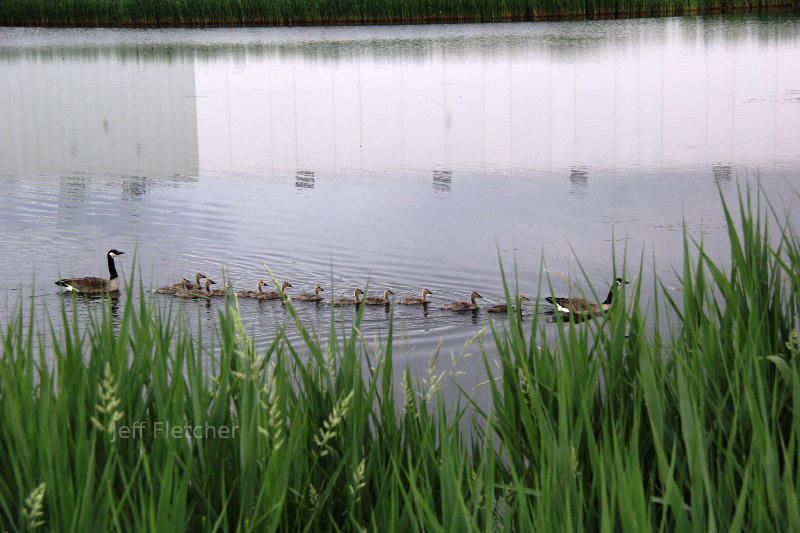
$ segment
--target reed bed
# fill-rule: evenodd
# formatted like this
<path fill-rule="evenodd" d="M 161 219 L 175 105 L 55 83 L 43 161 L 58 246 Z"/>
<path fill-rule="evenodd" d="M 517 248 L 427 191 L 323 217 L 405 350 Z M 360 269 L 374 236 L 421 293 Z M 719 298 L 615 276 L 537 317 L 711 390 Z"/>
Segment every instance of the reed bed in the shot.
<path fill-rule="evenodd" d="M 656 289 L 654 305 L 641 309 L 641 270 L 606 318 L 575 324 L 512 315 L 492 330 L 499 357 L 484 355 L 492 405 L 476 405 L 465 390 L 458 405 L 445 405 L 433 379 L 420 384 L 407 376 L 396 384 L 392 331 L 378 347 L 359 338 L 360 315 L 350 330 L 339 332 L 333 309 L 328 342 L 304 327 L 287 303 L 303 341 L 296 347 L 280 332 L 266 349 L 257 351 L 240 322 L 235 299 L 228 299 L 213 331 L 194 331 L 129 279 L 127 291 L 138 290 L 139 299 L 126 298 L 115 319 L 106 304 L 84 324 L 73 318 L 80 300 L 67 300 L 56 318 L 24 321 L 20 312 L 4 327 L 0 376 L 0 530 L 315 531 L 392 530 L 413 531 L 795 531 L 800 530 L 799 456 L 800 432 L 800 373 L 798 369 L 798 317 L 800 313 L 800 246 L 795 229 L 786 223 L 774 236 L 765 220 L 777 215 L 762 196 L 740 196 L 738 218 L 725 205 L 731 248 L 729 264 L 717 265 L 686 234 L 680 302 L 664 286 Z M 669 331 L 659 330 L 659 312 L 673 317 Z M 555 342 L 544 342 L 547 329 L 557 331 Z"/>
<path fill-rule="evenodd" d="M 475 0 L 190 0 L 5 0 L 0 6 L 0 25 L 72 26 L 132 26 L 137 27 L 194 26 L 326 25 L 455 22 L 491 22 L 564 18 L 610 17 L 656 15 L 674 15 L 701 12 L 764 9 L 778 7 L 798 7 L 798 0 L 505 0 L 499 1 Z"/>

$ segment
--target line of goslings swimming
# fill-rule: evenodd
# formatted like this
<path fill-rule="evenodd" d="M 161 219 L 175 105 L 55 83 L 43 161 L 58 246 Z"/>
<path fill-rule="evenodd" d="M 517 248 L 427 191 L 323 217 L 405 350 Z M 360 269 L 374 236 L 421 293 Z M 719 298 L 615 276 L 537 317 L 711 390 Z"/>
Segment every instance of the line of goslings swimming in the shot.
<path fill-rule="evenodd" d="M 178 283 L 154 289 L 153 293 L 170 294 L 183 298 L 199 298 L 215 296 L 224 296 L 230 293 L 240 298 L 252 298 L 260 300 L 281 300 L 321 302 L 325 299 L 319 292 L 324 292 L 324 288 L 319 285 L 314 286 L 313 292 L 291 295 L 286 291 L 293 286 L 285 280 L 278 291 L 267 291 L 263 288 L 269 285 L 263 280 L 258 280 L 255 290 L 242 290 L 234 291 L 230 282 L 226 282 L 224 289 L 212 289 L 211 285 L 216 285 L 215 281 L 198 272 L 193 282 L 184 277 Z M 396 294 L 390 289 L 385 289 L 381 297 L 371 296 L 361 297 L 365 295 L 362 289 L 356 288 L 353 293 L 353 297 L 346 297 L 329 300 L 325 303 L 337 306 L 360 305 L 388 305 L 392 303 L 390 296 Z M 470 301 L 458 301 L 442 304 L 440 308 L 455 311 L 479 310 L 476 300 L 483 297 L 474 290 L 470 295 Z M 427 305 L 431 303 L 427 296 L 434 293 L 428 289 L 424 287 L 421 297 L 412 296 L 399 299 L 395 303 L 402 305 Z M 496 313 L 507 312 L 507 304 L 499 304 L 487 308 L 487 311 Z M 520 296 L 518 302 L 529 301 L 528 297 Z"/>

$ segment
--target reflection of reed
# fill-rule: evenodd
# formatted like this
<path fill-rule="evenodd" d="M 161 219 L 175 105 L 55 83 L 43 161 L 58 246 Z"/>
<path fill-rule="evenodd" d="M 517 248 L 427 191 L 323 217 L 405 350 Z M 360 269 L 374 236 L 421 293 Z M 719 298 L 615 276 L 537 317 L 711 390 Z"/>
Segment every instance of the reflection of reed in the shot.
<path fill-rule="evenodd" d="M 452 171 L 448 170 L 433 170 L 433 186 L 434 190 L 442 192 L 449 192 L 451 189 Z"/>
<path fill-rule="evenodd" d="M 586 194 L 588 187 L 588 172 L 586 167 L 573 167 L 570 172 L 570 185 L 571 183 L 570 194 L 578 196 L 582 196 Z"/>
<path fill-rule="evenodd" d="M 310 171 L 302 170 L 296 172 L 295 177 L 295 187 L 299 189 L 313 189 L 315 185 L 315 171 Z"/>
<path fill-rule="evenodd" d="M 176 32 L 151 33 L 143 40 L 139 32 L 121 32 L 111 29 L 88 29 L 68 39 L 59 34 L 30 36 L 32 32 L 9 30 L 0 44 L 0 59 L 51 62 L 82 60 L 105 61 L 110 59 L 137 64 L 143 60 L 169 63 L 224 58 L 242 59 L 275 58 L 292 61 L 351 63 L 363 59 L 383 61 L 426 61 L 434 54 L 442 53 L 450 59 L 494 58 L 500 52 L 511 58 L 547 57 L 559 61 L 571 61 L 584 56 L 594 57 L 605 46 L 619 46 L 639 49 L 641 45 L 662 47 L 665 32 L 677 31 L 679 36 L 716 44 L 724 37 L 726 44 L 748 43 L 757 35 L 759 42 L 772 45 L 793 41 L 793 32 L 777 32 L 769 25 L 731 24 L 720 22 L 682 20 L 679 25 L 649 20 L 631 21 L 632 30 L 624 36 L 614 32 L 589 31 L 581 24 L 548 28 L 504 25 L 482 27 L 479 31 L 464 32 L 457 26 L 440 26 L 433 32 L 405 26 L 384 27 L 360 26 L 317 28 L 293 28 L 291 32 L 277 32 L 269 38 L 256 30 L 217 30 L 208 33 Z"/>

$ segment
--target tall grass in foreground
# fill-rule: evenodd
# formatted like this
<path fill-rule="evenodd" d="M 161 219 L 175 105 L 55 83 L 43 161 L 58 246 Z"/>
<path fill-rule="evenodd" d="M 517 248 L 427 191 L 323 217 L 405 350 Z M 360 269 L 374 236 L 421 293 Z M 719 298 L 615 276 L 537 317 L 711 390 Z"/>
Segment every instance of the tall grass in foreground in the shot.
<path fill-rule="evenodd" d="M 534 20 L 551 17 L 584 17 L 680 14 L 696 12 L 798 6 L 798 0 L 510 0 L 496 1 L 474 0 L 171 0 L 4 0 L 0 5 L 0 25 L 181 26 L 339 24 L 450 22 L 494 22 L 514 20 Z"/>
<path fill-rule="evenodd" d="M 558 339 L 552 346 L 543 342 L 548 325 L 534 317 L 522 321 L 512 313 L 504 329 L 493 329 L 500 361 L 484 358 L 494 399 L 490 407 L 472 404 L 467 390 L 460 407 L 445 406 L 436 389 L 423 389 L 406 378 L 395 384 L 391 328 L 381 352 L 359 339 L 359 317 L 347 336 L 325 344 L 293 315 L 304 342 L 301 350 L 280 332 L 265 352 L 257 352 L 240 322 L 234 299 L 219 314 L 217 333 L 194 332 L 148 298 L 140 286 L 140 302 L 127 298 L 116 325 L 108 309 L 82 326 L 62 308 L 63 335 L 43 324 L 24 326 L 18 315 L 3 332 L 0 384 L 0 530 L 92 531 L 97 530 L 309 531 L 370 530 L 456 531 L 505 529 L 521 531 L 790 531 L 800 529 L 799 459 L 800 397 L 797 330 L 800 311 L 800 247 L 794 227 L 781 227 L 778 239 L 769 236 L 761 201 L 740 197 L 741 227 L 736 228 L 726 206 L 732 251 L 729 268 L 716 265 L 686 238 L 681 305 L 662 287 L 655 293 L 677 318 L 670 332 L 646 325 L 637 283 L 606 318 L 579 324 L 557 324 Z M 50 335 L 53 353 L 38 347 L 42 336 Z M 472 421 L 469 437 L 459 428 Z M 405 400 L 396 404 L 395 386 Z"/>

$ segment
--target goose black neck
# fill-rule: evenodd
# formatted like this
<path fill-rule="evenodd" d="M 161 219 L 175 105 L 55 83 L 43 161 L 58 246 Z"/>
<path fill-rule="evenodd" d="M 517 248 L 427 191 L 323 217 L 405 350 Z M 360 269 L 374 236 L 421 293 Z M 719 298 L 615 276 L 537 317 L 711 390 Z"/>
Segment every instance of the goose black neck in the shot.
<path fill-rule="evenodd" d="M 609 305 L 612 303 L 613 293 L 614 291 L 612 286 L 612 289 L 610 289 L 606 299 L 602 304 Z"/>
<path fill-rule="evenodd" d="M 109 271 L 111 280 L 118 278 L 118 274 L 116 270 L 114 260 L 112 255 L 108 254 L 107 256 L 108 266 Z"/>

